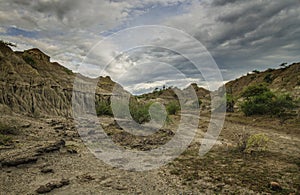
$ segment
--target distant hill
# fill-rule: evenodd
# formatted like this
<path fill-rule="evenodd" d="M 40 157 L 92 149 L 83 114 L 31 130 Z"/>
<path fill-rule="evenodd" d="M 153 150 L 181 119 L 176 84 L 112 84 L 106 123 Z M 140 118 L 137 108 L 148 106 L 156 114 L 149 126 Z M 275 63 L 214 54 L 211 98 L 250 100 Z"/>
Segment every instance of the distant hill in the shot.
<path fill-rule="evenodd" d="M 52 115 L 71 116 L 71 106 L 73 83 L 76 75 L 86 83 L 88 83 L 94 80 L 74 73 L 70 70 L 62 66 L 56 62 L 50 62 L 50 57 L 38 49 L 30 49 L 23 52 L 17 51 L 14 52 L 8 45 L 0 41 L 0 109 L 8 108 L 18 113 L 28 114 L 33 116 L 40 115 Z M 108 77 L 100 77 L 96 91 L 96 99 L 108 99 L 111 94 L 113 87 L 117 84 Z"/>
<path fill-rule="evenodd" d="M 157 99 L 172 100 L 177 98 L 176 93 L 176 91 L 182 91 L 176 87 L 173 88 L 169 87 L 170 88 L 161 89 L 153 90 L 155 91 L 145 94 L 141 95 L 140 97 L 147 99 Z M 203 99 L 209 99 L 210 97 L 210 91 L 204 88 L 200 87 L 195 83 L 191 83 L 186 89 L 183 89 L 183 91 L 188 89 L 192 87 L 194 90 L 198 98 Z"/>
<path fill-rule="evenodd" d="M 284 93 L 288 93 L 294 97 L 299 98 L 300 96 L 300 63 L 293 63 L 291 65 L 277 69 L 269 69 L 265 71 L 261 72 L 256 71 L 252 73 L 248 73 L 248 74 L 225 84 L 226 89 L 227 93 L 229 93 L 236 97 L 238 97 L 241 93 L 247 86 L 261 83 L 265 83 L 272 91 L 277 92 Z"/>

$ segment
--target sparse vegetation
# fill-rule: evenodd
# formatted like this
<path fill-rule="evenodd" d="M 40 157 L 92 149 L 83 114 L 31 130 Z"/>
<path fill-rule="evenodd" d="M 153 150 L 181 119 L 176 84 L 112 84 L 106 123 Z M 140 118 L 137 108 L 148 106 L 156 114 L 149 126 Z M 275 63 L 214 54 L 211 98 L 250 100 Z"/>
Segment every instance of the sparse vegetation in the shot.
<path fill-rule="evenodd" d="M 35 60 L 30 56 L 29 55 L 25 55 L 24 54 L 23 59 L 27 64 L 34 65 L 36 64 Z"/>
<path fill-rule="evenodd" d="M 267 145 L 269 141 L 269 139 L 265 134 L 261 133 L 257 134 L 255 134 L 250 136 L 247 141 L 246 150 L 245 150 L 246 152 L 259 151 L 265 151 L 267 149 Z"/>
<path fill-rule="evenodd" d="M 149 108 L 151 104 L 152 103 L 142 103 L 136 102 L 138 103 L 133 103 L 131 102 L 129 106 L 130 112 L 132 117 L 136 122 L 141 124 L 147 122 L 149 122 L 151 118 L 149 112 Z"/>
<path fill-rule="evenodd" d="M 253 85 L 255 86 L 250 86 L 243 91 L 242 96 L 243 97 L 247 99 L 241 104 L 241 108 L 244 113 L 246 116 L 257 115 L 269 115 L 282 116 L 289 110 L 293 109 L 295 106 L 295 104 L 292 99 L 288 94 L 278 95 L 276 95 L 272 92 L 264 85 Z"/>
<path fill-rule="evenodd" d="M 265 134 L 261 133 L 251 135 L 251 134 L 245 131 L 243 131 L 235 136 L 236 142 L 236 149 L 241 152 L 246 153 L 251 153 L 255 151 L 258 152 L 264 151 L 267 149 L 267 145 L 269 141 L 269 139 Z"/>
<path fill-rule="evenodd" d="M 260 71 L 259 71 L 255 69 L 256 70 L 251 71 L 254 73 L 260 73 Z"/>
<path fill-rule="evenodd" d="M 273 76 L 271 75 L 273 74 L 269 73 L 264 77 L 264 82 L 269 83 L 273 83 L 271 82 L 275 79 L 271 77 Z"/>
<path fill-rule="evenodd" d="M 234 112 L 234 108 L 235 102 L 234 98 L 232 94 L 226 93 L 226 112 Z"/>
<path fill-rule="evenodd" d="M 18 133 L 17 128 L 13 127 L 3 123 L 0 123 L 0 145 L 10 145 L 12 142 L 12 135 L 17 135 Z"/>
<path fill-rule="evenodd" d="M 17 135 L 18 133 L 18 132 L 17 128 L 3 123 L 0 123 L 0 134 L 5 135 Z"/>
<path fill-rule="evenodd" d="M 106 115 L 111 116 L 113 115 L 111 107 L 109 103 L 109 102 L 102 100 L 100 102 L 99 100 L 96 104 L 96 112 L 97 116 L 99 116 Z"/>
<path fill-rule="evenodd" d="M 4 135 L 0 134 L 0 145 L 10 145 L 12 142 L 12 137 L 8 135 Z"/>
<path fill-rule="evenodd" d="M 173 115 L 177 114 L 180 110 L 180 106 L 178 102 L 176 101 L 172 101 L 170 102 L 166 105 L 166 109 L 169 115 Z"/>
<path fill-rule="evenodd" d="M 137 123 L 144 123 L 150 121 L 149 106 L 150 108 L 151 103 L 145 103 L 139 102 L 135 99 L 134 98 L 130 98 L 129 106 L 129 110 L 132 117 Z M 101 116 L 105 115 L 108 116 L 112 116 L 114 115 L 109 101 L 106 101 L 102 100 L 96 103 L 96 112 L 97 116 Z M 124 110 L 128 109 L 127 107 L 128 102 L 119 102 L 115 105 L 113 105 L 115 110 L 118 114 L 118 117 L 126 117 L 125 113 Z"/>
<path fill-rule="evenodd" d="M 282 63 L 278 66 L 282 67 L 286 67 L 287 65 L 287 63 L 285 62 L 283 63 Z"/>
<path fill-rule="evenodd" d="M 68 69 L 69 68 L 64 68 L 64 70 L 68 75 L 72 75 L 73 74 L 72 70 Z"/>
<path fill-rule="evenodd" d="M 0 39 L 0 43 L 2 43 L 6 45 L 7 46 L 13 47 L 17 47 L 17 45 L 13 43 L 1 40 Z"/>

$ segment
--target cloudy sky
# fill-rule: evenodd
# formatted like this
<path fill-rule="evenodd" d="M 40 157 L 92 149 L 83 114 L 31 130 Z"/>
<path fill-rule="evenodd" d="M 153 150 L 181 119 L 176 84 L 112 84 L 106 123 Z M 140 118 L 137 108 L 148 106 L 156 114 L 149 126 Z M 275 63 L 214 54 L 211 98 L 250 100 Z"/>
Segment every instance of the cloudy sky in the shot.
<path fill-rule="evenodd" d="M 201 65 L 202 69 L 208 68 L 211 72 L 220 71 L 225 82 L 255 69 L 260 70 L 277 67 L 283 62 L 291 63 L 300 61 L 300 5 L 299 0 L 253 0 L 249 1 L 237 0 L 97 0 L 0 0 L 0 39 L 18 44 L 17 50 L 22 50 L 37 47 L 50 56 L 52 61 L 56 61 L 73 70 L 90 76 L 103 75 L 109 75 L 133 93 L 142 93 L 164 85 L 184 87 L 192 81 L 204 86 L 207 86 L 207 72 L 199 71 L 191 61 L 189 57 L 202 56 L 198 60 L 204 59 Z M 169 35 L 158 35 L 153 30 L 133 32 L 125 29 L 145 25 L 160 25 L 156 28 L 171 27 Z M 114 40 L 109 38 L 121 32 L 122 36 Z M 131 42 L 140 43 L 140 47 L 131 48 Z M 213 65 L 215 61 L 218 66 L 218 71 Z M 210 62 L 204 60 L 211 56 Z M 190 53 L 188 57 L 181 53 Z M 179 30 L 177 35 L 173 30 Z M 191 35 L 189 40 L 186 35 Z M 199 51 L 199 44 L 202 46 Z M 213 82 L 212 78 L 209 82 Z"/>

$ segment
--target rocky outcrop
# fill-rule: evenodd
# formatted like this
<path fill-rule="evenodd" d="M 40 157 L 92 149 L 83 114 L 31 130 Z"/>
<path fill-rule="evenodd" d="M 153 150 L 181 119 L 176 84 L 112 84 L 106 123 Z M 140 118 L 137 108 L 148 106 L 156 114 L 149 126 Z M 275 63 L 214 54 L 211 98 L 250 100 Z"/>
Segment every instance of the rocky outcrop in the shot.
<path fill-rule="evenodd" d="M 33 116 L 51 115 L 66 116 L 71 116 L 71 106 L 73 85 L 75 77 L 77 76 L 87 85 L 95 80 L 74 73 L 70 70 L 62 66 L 56 62 L 50 62 L 50 57 L 38 49 L 34 48 L 23 52 L 11 50 L 5 43 L 1 42 L 0 45 L 0 105 L 8 106 L 12 111 Z M 113 88 L 117 84 L 108 77 L 100 77 L 96 91 L 96 100 L 98 101 L 104 99 L 108 101 Z"/>

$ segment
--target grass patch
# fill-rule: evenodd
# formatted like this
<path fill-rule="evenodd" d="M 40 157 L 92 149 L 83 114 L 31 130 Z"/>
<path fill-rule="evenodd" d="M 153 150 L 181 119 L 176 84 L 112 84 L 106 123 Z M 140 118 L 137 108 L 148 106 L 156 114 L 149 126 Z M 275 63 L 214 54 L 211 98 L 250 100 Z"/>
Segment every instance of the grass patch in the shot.
<path fill-rule="evenodd" d="M 180 106 L 178 102 L 176 101 L 172 101 L 170 102 L 166 105 L 166 109 L 169 115 L 173 115 L 177 114 L 180 110 Z"/>
<path fill-rule="evenodd" d="M 4 146 L 9 145 L 13 144 L 12 143 L 12 137 L 8 135 L 6 135 L 0 134 L 0 145 L 6 145 Z"/>
<path fill-rule="evenodd" d="M 183 185 L 192 185 L 198 180 L 209 178 L 214 185 L 212 185 L 211 190 L 213 190 L 217 193 L 222 193 L 222 187 L 218 187 L 219 182 L 231 186 L 231 191 L 241 187 L 247 188 L 257 193 L 265 192 L 274 194 L 287 194 L 295 192 L 299 186 L 299 178 L 297 175 L 297 161 L 296 157 L 284 155 L 284 154 L 273 153 L 268 151 L 251 153 L 252 154 L 246 154 L 236 150 L 225 151 L 221 149 L 211 151 L 203 157 L 199 157 L 197 149 L 188 149 L 170 165 L 170 174 L 175 175 L 181 179 Z M 279 192 L 272 191 L 268 185 L 272 181 L 278 181 L 280 183 L 283 189 Z M 279 181 L 277 180 L 284 177 L 285 181 Z M 201 183 L 197 188 L 202 189 Z M 275 165 L 280 164 L 281 166 Z"/>
<path fill-rule="evenodd" d="M 138 102 L 134 103 L 130 103 L 129 107 L 130 111 L 130 113 L 132 117 L 137 123 L 141 124 L 147 122 L 149 122 L 151 119 L 149 112 L 149 108 L 151 105 L 151 103 L 141 103 Z"/>
<path fill-rule="evenodd" d="M 96 103 L 96 112 L 97 116 L 107 115 L 108 116 L 113 116 L 112 110 L 110 105 L 109 102 L 102 100 L 97 102 Z"/>
<path fill-rule="evenodd" d="M 0 145 L 11 145 L 12 143 L 12 136 L 14 135 L 18 135 L 19 133 L 17 128 L 3 123 L 0 123 Z"/>
<path fill-rule="evenodd" d="M 5 135 L 17 135 L 18 133 L 18 131 L 16 127 L 10 126 L 6 124 L 2 123 L 0 123 L 0 134 Z"/>

